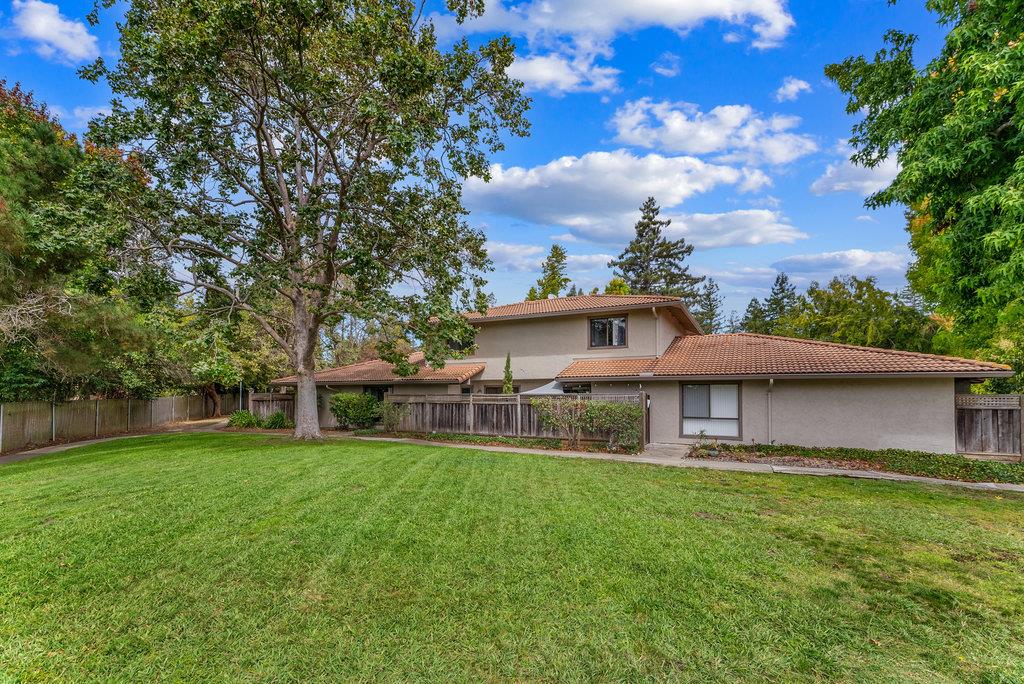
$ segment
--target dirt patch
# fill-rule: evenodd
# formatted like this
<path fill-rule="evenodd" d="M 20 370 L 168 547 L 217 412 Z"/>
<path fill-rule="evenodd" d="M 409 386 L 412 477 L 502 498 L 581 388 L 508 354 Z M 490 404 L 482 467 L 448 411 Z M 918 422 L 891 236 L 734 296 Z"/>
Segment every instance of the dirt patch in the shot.
<path fill-rule="evenodd" d="M 799 456 L 787 456 L 767 455 L 756 453 L 722 451 L 716 456 L 688 455 L 687 458 L 712 460 L 787 466 L 826 468 L 854 470 L 881 470 L 879 464 L 863 460 L 843 459 L 830 459 Z"/>

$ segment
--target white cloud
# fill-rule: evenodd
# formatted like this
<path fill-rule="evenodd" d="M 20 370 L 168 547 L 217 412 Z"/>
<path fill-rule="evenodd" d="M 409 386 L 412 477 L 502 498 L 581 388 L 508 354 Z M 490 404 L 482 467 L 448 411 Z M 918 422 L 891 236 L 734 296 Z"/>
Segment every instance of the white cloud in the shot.
<path fill-rule="evenodd" d="M 749 246 L 766 244 L 789 243 L 806 238 L 806 234 L 794 227 L 781 212 L 764 209 L 747 209 L 720 213 L 701 213 L 672 215 L 673 222 L 664 232 L 673 238 L 684 237 L 698 248 L 707 249 L 742 245 Z"/>
<path fill-rule="evenodd" d="M 58 5 L 38 0 L 12 0 L 13 16 L 12 23 L 17 36 L 35 42 L 35 51 L 44 58 L 75 64 L 95 59 L 99 54 L 96 37 L 90 34 L 86 26 L 82 21 L 70 19 L 62 14 Z"/>
<path fill-rule="evenodd" d="M 702 248 L 792 242 L 807 236 L 790 224 L 780 212 L 763 209 L 740 210 L 718 214 L 687 214 L 675 210 L 686 199 L 724 185 L 734 185 L 741 191 L 748 187 L 762 185 L 769 179 L 759 171 L 708 163 L 691 156 L 668 157 L 656 154 L 636 156 L 625 149 L 611 152 L 592 152 L 579 157 L 567 156 L 530 168 L 492 165 L 490 183 L 471 178 L 464 186 L 466 204 L 472 211 L 494 213 L 537 224 L 568 228 L 568 234 L 583 240 L 621 244 L 631 234 L 638 215 L 638 207 L 647 196 L 655 196 L 664 208 L 662 213 L 676 221 L 668 230 L 674 235 L 684 235 L 690 241 Z"/>
<path fill-rule="evenodd" d="M 609 261 L 616 257 L 609 254 L 570 255 L 567 255 L 567 265 L 570 270 L 592 270 L 602 268 L 606 268 Z"/>
<path fill-rule="evenodd" d="M 800 124 L 800 117 L 779 115 L 763 116 L 747 105 L 724 105 L 716 107 L 705 113 L 696 105 L 687 103 L 655 102 L 648 97 L 625 104 L 616 111 L 610 122 L 618 141 L 632 145 L 690 154 L 717 154 L 720 161 L 742 161 L 747 163 L 779 165 L 791 162 L 818 149 L 817 144 L 811 136 L 790 132 Z"/>
<path fill-rule="evenodd" d="M 651 64 L 651 69 L 658 74 L 665 77 L 670 78 L 678 76 L 681 72 L 681 62 L 679 56 L 671 52 L 664 52 L 656 61 Z"/>
<path fill-rule="evenodd" d="M 565 64 L 583 58 L 600 77 L 587 90 L 613 89 L 617 70 L 593 64 L 593 59 L 598 56 L 608 59 L 613 56 L 611 46 L 617 35 L 653 27 L 664 27 L 681 35 L 712 20 L 749 28 L 753 35 L 751 43 L 755 48 L 763 49 L 778 46 L 795 24 L 783 0 L 633 0 L 629 2 L 605 2 L 601 0 L 528 0 L 518 3 L 513 0 L 487 0 L 484 15 L 459 25 L 451 14 L 430 14 L 439 36 L 444 40 L 471 33 L 503 32 L 527 38 L 534 60 L 550 56 L 564 63 L 539 63 L 535 66 L 548 76 L 550 85 L 540 88 L 553 92 L 561 82 L 578 89 L 577 83 L 563 72 Z M 726 33 L 726 40 L 743 39 L 740 33 Z M 554 78 L 555 67 L 562 70 L 559 78 Z"/>
<path fill-rule="evenodd" d="M 728 286 L 732 291 L 747 291 L 751 288 L 757 289 L 768 288 L 778 273 L 776 269 L 768 267 L 744 266 L 733 264 L 728 264 L 723 268 L 695 267 L 694 271 L 698 275 L 710 276 L 724 286 Z"/>
<path fill-rule="evenodd" d="M 856 221 L 865 222 L 875 223 L 878 221 L 873 216 L 867 215 L 860 215 L 856 217 Z"/>
<path fill-rule="evenodd" d="M 485 248 L 495 265 L 510 271 L 523 271 L 528 272 L 540 270 L 543 261 L 549 252 L 549 248 L 540 245 L 507 243 L 495 241 L 489 241 L 485 243 Z M 568 268 L 572 271 L 587 271 L 606 267 L 608 262 L 614 257 L 608 254 L 592 254 L 580 255 L 568 254 L 566 260 Z"/>
<path fill-rule="evenodd" d="M 864 196 L 870 195 L 888 186 L 899 172 L 899 165 L 895 156 L 891 155 L 878 165 L 872 168 L 856 165 L 848 158 L 852 151 L 844 141 L 837 144 L 837 152 L 847 157 L 843 161 L 828 165 L 824 174 L 811 184 L 810 189 L 816 195 L 843 192 L 855 192 Z"/>
<path fill-rule="evenodd" d="M 904 274 L 909 260 L 906 254 L 889 251 L 870 251 L 862 249 L 849 249 L 840 251 L 795 255 L 783 258 L 772 265 L 777 269 L 797 274 L 814 275 L 834 275 L 849 274 L 861 276 L 870 275 L 883 275 Z"/>
<path fill-rule="evenodd" d="M 571 92 L 594 92 L 615 90 L 619 69 L 594 65 L 594 55 L 579 54 L 571 55 L 552 53 L 517 58 L 508 71 L 511 76 L 524 82 L 528 90 L 541 90 L 556 94 Z"/>
<path fill-rule="evenodd" d="M 812 87 L 808 82 L 791 76 L 784 77 L 782 85 L 775 91 L 775 99 L 779 102 L 796 100 L 802 92 L 812 92 Z"/>
<path fill-rule="evenodd" d="M 517 271 L 533 271 L 538 269 L 546 252 L 545 248 L 539 245 L 515 244 L 491 241 L 487 241 L 484 246 L 495 265 L 504 267 L 508 270 Z"/>

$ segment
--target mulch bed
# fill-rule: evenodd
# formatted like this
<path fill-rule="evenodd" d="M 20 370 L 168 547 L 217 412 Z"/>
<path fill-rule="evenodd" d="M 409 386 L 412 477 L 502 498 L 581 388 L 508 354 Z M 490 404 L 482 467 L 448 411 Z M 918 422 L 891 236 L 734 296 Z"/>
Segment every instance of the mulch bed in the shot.
<path fill-rule="evenodd" d="M 853 470 L 884 470 L 880 464 L 862 460 L 848 460 L 817 458 L 800 456 L 784 456 L 768 455 L 757 453 L 720 451 L 717 456 L 689 454 L 688 458 L 708 460 L 717 460 L 748 463 L 758 463 L 771 465 L 805 467 L 827 468 Z"/>

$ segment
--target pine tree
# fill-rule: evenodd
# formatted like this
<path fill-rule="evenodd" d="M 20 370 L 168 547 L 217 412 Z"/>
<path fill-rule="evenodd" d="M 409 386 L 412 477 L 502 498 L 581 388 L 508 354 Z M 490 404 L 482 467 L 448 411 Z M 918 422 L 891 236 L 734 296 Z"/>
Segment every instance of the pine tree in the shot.
<path fill-rule="evenodd" d="M 581 291 L 574 282 L 570 287 L 566 294 L 567 297 L 579 296 L 583 294 L 582 289 Z"/>
<path fill-rule="evenodd" d="M 630 294 L 630 287 L 622 277 L 613 277 L 605 287 L 604 294 L 625 295 Z"/>
<path fill-rule="evenodd" d="M 764 313 L 767 324 L 769 334 L 777 334 L 777 324 L 790 313 L 798 303 L 798 297 L 795 286 L 791 283 L 786 273 L 782 272 L 777 275 L 769 295 L 763 304 Z"/>
<path fill-rule="evenodd" d="M 703 287 L 694 301 L 692 313 L 705 333 L 712 334 L 721 332 L 723 327 L 722 307 L 725 299 L 721 296 L 719 285 L 712 279 L 708 277 Z"/>
<path fill-rule="evenodd" d="M 724 333 L 737 333 L 743 331 L 743 320 L 734 309 L 732 310 L 729 315 L 724 325 Z"/>
<path fill-rule="evenodd" d="M 552 246 L 549 254 L 542 265 L 542 276 L 537 282 L 537 299 L 545 299 L 552 295 L 557 297 L 568 285 L 570 280 L 566 275 L 566 268 L 567 256 L 563 247 L 555 242 Z"/>
<path fill-rule="evenodd" d="M 741 321 L 741 327 L 744 332 L 759 333 L 765 334 L 769 333 L 769 328 L 765 313 L 765 309 L 757 298 L 753 298 L 748 305 Z"/>
<path fill-rule="evenodd" d="M 635 237 L 617 259 L 610 261 L 608 266 L 614 269 L 614 275 L 624 279 L 631 292 L 638 294 L 656 294 L 677 296 L 688 302 L 692 302 L 698 294 L 697 286 L 705 279 L 691 274 L 683 262 L 693 252 L 694 246 L 686 243 L 684 239 L 670 240 L 663 236 L 662 231 L 671 224 L 671 220 L 659 218 L 660 208 L 653 197 L 649 197 L 640 208 L 641 216 L 635 227 Z"/>
<path fill-rule="evenodd" d="M 531 286 L 527 294 L 526 299 L 528 301 L 534 301 L 540 299 L 536 286 Z"/>
<path fill-rule="evenodd" d="M 513 380 L 513 376 L 511 366 L 511 362 L 510 353 L 507 353 L 505 362 L 503 379 L 502 394 L 509 395 L 514 393 Z"/>

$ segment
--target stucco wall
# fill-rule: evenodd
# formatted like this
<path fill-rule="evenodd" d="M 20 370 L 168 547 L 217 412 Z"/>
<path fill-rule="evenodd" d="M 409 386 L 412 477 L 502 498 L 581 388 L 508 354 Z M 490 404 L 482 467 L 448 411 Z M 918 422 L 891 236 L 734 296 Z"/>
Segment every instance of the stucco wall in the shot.
<path fill-rule="evenodd" d="M 955 453 L 954 394 L 953 379 L 862 379 L 776 380 L 772 394 L 772 441 L 779 444 L 856 447 L 873 449 L 898 448 L 940 453 Z M 652 397 L 651 426 L 653 442 L 674 443 L 693 441 L 679 436 L 680 414 L 680 390 L 677 382 L 650 382 L 643 387 Z M 768 381 L 757 380 L 741 382 L 741 441 L 768 442 Z"/>
<path fill-rule="evenodd" d="M 552 380 L 576 358 L 592 358 L 652 357 L 660 355 L 676 336 L 684 333 L 672 316 L 659 308 L 657 317 L 650 308 L 625 312 L 628 317 L 627 346 L 589 349 L 589 315 L 526 319 L 480 324 L 476 339 L 477 347 L 474 356 L 449 363 L 486 362 L 486 370 L 474 379 L 474 385 L 502 380 L 506 354 L 511 353 L 513 377 L 525 389 L 528 380 L 542 381 L 538 385 Z"/>

